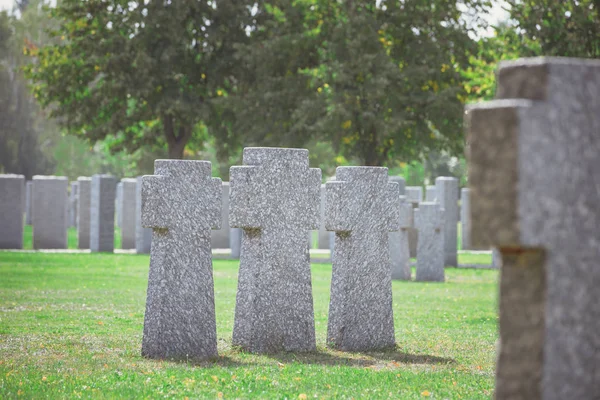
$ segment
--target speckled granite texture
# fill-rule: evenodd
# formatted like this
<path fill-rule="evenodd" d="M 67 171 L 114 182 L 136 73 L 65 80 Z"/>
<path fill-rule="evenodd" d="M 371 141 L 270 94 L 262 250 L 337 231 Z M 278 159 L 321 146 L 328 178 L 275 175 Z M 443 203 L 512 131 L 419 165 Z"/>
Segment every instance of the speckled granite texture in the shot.
<path fill-rule="evenodd" d="M 78 241 L 78 249 L 90 249 L 90 222 L 91 214 L 90 216 L 91 198 L 91 178 L 87 177 L 78 177 L 78 215 L 77 219 Z"/>
<path fill-rule="evenodd" d="M 211 229 L 219 229 L 221 222 L 221 179 L 211 177 L 211 163 L 206 161 L 155 160 L 155 175 L 142 177 L 142 225 L 153 229 L 148 287 L 142 346 L 142 356 L 156 359 L 202 360 L 217 357 L 217 347 L 210 233 Z"/>
<path fill-rule="evenodd" d="M 326 230 L 336 231 L 327 337 L 327 344 L 332 347 L 348 351 L 364 351 L 388 348 L 395 346 L 392 306 L 392 291 L 388 232 L 400 229 L 400 208 L 401 202 L 398 183 L 388 183 L 388 168 L 372 167 L 337 167 L 336 172 L 336 181 L 326 182 L 327 191 L 325 221 Z"/>
<path fill-rule="evenodd" d="M 68 178 L 60 176 L 33 176 L 33 186 L 32 190 L 33 202 L 32 208 L 33 238 L 33 249 L 67 249 L 67 232 L 68 218 L 67 214 L 68 206 Z"/>
<path fill-rule="evenodd" d="M 415 226 L 419 233 L 419 237 L 417 253 L 416 281 L 439 281 L 443 282 L 445 278 L 444 269 L 444 212 L 437 203 L 422 202 L 414 214 Z"/>
<path fill-rule="evenodd" d="M 135 246 L 137 254 L 149 254 L 151 249 L 152 229 L 143 227 L 141 215 L 142 211 L 142 193 L 143 177 L 136 177 L 136 195 L 135 218 Z"/>
<path fill-rule="evenodd" d="M 502 63 L 498 73 L 497 100 L 469 107 L 466 122 L 468 129 L 469 182 L 471 187 L 472 243 L 477 248 L 498 247 L 502 258 L 502 275 L 500 289 L 500 346 L 496 377 L 496 399 L 597 399 L 600 385 L 600 304 L 598 293 L 600 278 L 598 259 L 600 252 L 600 195 L 600 110 L 600 61 L 559 58 L 535 58 Z"/>
<path fill-rule="evenodd" d="M 394 232 L 389 232 L 389 238 L 390 260 L 392 275 L 392 279 L 397 280 L 411 280 L 410 254 L 409 243 L 409 230 L 413 225 L 413 208 L 411 204 L 407 202 L 405 196 L 400 196 L 401 201 L 399 217 L 399 230 Z"/>
<path fill-rule="evenodd" d="M 0 249 L 22 249 L 23 245 L 23 210 L 25 202 L 25 179 L 23 175 L 4 174 L 0 174 Z"/>
<path fill-rule="evenodd" d="M 444 254 L 445 252 L 444 261 L 445 265 L 455 267 L 458 265 L 457 258 L 457 242 L 458 210 L 458 203 L 459 195 L 458 180 L 453 177 L 438 177 L 436 180 L 436 201 L 444 211 Z"/>
<path fill-rule="evenodd" d="M 233 343 L 253 352 L 266 353 L 281 351 L 312 351 L 316 349 L 309 251 L 307 237 L 308 231 L 319 228 L 321 172 L 318 168 L 309 168 L 308 151 L 303 149 L 261 148 L 245 148 L 243 155 L 244 166 L 233 166 L 230 171 L 230 226 L 243 229 L 240 266 L 233 335 Z"/>
<path fill-rule="evenodd" d="M 117 183 L 116 178 L 110 175 L 93 175 L 91 183 L 90 222 L 90 250 L 93 252 L 114 252 L 114 247 L 115 192 Z"/>

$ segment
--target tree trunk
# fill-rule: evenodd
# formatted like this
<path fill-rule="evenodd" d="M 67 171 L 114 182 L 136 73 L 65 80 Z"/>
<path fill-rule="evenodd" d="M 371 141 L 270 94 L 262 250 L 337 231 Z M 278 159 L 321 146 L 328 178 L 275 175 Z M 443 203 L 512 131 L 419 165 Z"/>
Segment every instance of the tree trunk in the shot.
<path fill-rule="evenodd" d="M 185 121 L 176 121 L 172 115 L 168 114 L 163 116 L 163 121 L 164 133 L 167 141 L 168 149 L 168 155 L 170 159 L 183 159 L 185 147 L 190 139 L 193 127 L 192 124 Z"/>

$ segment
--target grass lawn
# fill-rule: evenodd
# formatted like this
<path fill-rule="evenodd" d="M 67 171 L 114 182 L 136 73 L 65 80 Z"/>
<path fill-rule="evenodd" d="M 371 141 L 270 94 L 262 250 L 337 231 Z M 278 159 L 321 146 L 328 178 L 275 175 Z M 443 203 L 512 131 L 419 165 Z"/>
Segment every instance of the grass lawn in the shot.
<path fill-rule="evenodd" d="M 71 398 L 83 397 L 268 398 L 457 398 L 469 399 L 492 397 L 496 334 L 496 291 L 497 271 L 481 270 L 447 269 L 447 283 L 393 282 L 394 310 L 397 345 L 396 351 L 377 353 L 348 353 L 329 350 L 325 346 L 331 266 L 327 264 L 312 265 L 318 352 L 313 354 L 252 355 L 231 347 L 238 262 L 225 260 L 214 260 L 214 268 L 219 358 L 201 365 L 147 360 L 140 357 L 149 257 L 141 255 L 8 253 L 0 251 L 0 398 L 34 397 Z"/>
<path fill-rule="evenodd" d="M 33 249 L 33 229 L 32 225 L 24 225 L 23 238 L 23 249 Z M 69 227 L 67 230 L 67 249 L 78 249 L 78 241 L 77 228 Z M 115 239 L 114 243 L 115 249 L 121 248 L 121 238 L 120 229 L 117 227 L 115 227 Z"/>

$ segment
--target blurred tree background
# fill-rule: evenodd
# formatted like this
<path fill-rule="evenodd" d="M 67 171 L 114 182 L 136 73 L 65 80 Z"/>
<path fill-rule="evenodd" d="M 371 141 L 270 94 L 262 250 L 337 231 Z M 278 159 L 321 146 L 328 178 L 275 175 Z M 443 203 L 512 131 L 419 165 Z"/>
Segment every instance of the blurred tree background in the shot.
<path fill-rule="evenodd" d="M 499 61 L 537 55 L 598 58 L 600 54 L 600 0 L 566 0 L 561 2 L 466 0 L 352 0 L 344 1 L 318 0 L 181 0 L 175 1 L 59 0 L 52 6 L 45 0 L 18 0 L 10 12 L 0 12 L 0 172 L 65 175 L 71 177 L 108 172 L 120 177 L 152 173 L 155 158 L 207 159 L 213 162 L 213 173 L 227 180 L 230 165 L 240 163 L 243 146 L 307 147 L 311 152 L 311 166 L 322 167 L 324 177 L 333 175 L 337 165 L 378 165 L 390 167 L 390 174 L 404 175 L 410 185 L 428 184 L 439 175 L 455 175 L 466 183 L 462 121 L 464 104 L 494 97 L 494 74 Z M 506 18 L 490 27 L 488 12 L 504 7 Z"/>

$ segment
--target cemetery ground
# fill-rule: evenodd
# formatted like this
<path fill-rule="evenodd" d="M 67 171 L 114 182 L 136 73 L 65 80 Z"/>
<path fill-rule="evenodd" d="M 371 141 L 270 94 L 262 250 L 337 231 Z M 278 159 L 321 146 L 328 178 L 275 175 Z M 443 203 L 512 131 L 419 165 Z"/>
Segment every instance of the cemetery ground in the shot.
<path fill-rule="evenodd" d="M 395 350 L 371 353 L 350 353 L 331 350 L 325 347 L 331 271 L 331 264 L 312 264 L 315 317 L 318 351 L 310 354 L 253 355 L 231 346 L 237 279 L 238 261 L 213 260 L 219 359 L 198 364 L 147 360 L 140 356 L 149 259 L 148 255 L 112 254 L 59 254 L 0 252 L 0 398 L 61 397 L 154 398 L 158 397 L 191 398 L 458 398 L 470 399 L 490 398 L 493 392 L 497 318 L 496 302 L 498 272 L 493 270 L 446 269 L 446 283 L 393 282 L 395 331 L 397 346 Z M 489 263 L 489 256 L 461 254 L 459 261 L 463 263 Z"/>

